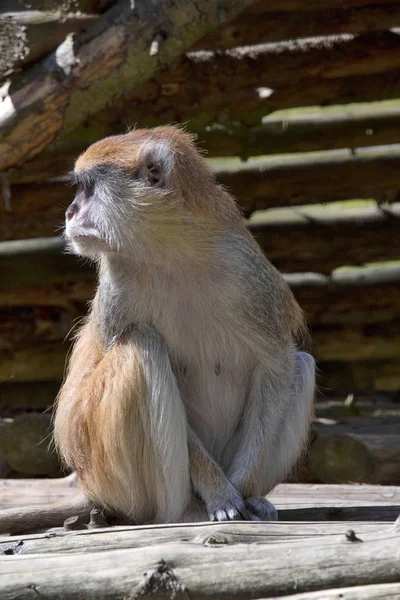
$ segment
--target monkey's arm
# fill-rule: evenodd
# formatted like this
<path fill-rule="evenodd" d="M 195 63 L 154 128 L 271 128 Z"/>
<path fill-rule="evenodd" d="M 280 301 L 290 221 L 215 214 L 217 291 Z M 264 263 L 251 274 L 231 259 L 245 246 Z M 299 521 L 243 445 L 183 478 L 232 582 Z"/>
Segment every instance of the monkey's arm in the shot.
<path fill-rule="evenodd" d="M 227 478 L 219 465 L 210 456 L 192 429 L 189 427 L 188 438 L 188 442 L 191 476 L 192 484 L 195 491 L 202 499 L 206 504 L 210 520 L 212 521 L 239 520 L 249 518 L 241 495 Z"/>

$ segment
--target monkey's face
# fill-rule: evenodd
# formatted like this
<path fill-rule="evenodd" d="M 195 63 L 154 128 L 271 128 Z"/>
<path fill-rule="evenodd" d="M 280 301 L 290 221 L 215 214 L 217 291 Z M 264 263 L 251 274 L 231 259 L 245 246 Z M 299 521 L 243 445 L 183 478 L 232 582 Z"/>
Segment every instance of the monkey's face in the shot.
<path fill-rule="evenodd" d="M 66 212 L 66 221 L 65 234 L 75 253 L 94 259 L 102 253 L 119 253 L 139 258 L 150 250 L 160 232 L 160 227 L 173 220 L 174 208 L 179 201 L 178 195 L 172 192 L 172 157 L 166 145 L 158 143 L 139 148 L 130 146 L 125 151 L 121 158 L 121 147 L 117 153 L 110 154 L 110 141 L 106 147 L 107 139 L 94 145 L 78 159 L 71 177 L 72 183 L 77 186 L 75 199 Z"/>

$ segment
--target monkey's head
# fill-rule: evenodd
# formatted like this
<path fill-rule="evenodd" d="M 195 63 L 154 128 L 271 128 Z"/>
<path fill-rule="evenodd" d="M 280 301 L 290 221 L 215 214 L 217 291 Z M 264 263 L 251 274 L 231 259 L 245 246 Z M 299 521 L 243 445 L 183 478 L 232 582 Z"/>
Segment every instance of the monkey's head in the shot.
<path fill-rule="evenodd" d="M 148 130 L 136 130 L 127 134 L 106 138 L 92 145 L 77 160 L 71 178 L 77 189 L 74 201 L 67 209 L 65 234 L 75 252 L 93 259 L 104 253 L 120 253 L 127 256 L 141 258 L 155 249 L 171 247 L 178 248 L 191 238 L 185 231 L 185 225 L 196 223 L 206 227 L 216 221 L 216 215 L 221 214 L 226 220 L 227 212 L 237 216 L 237 210 L 232 200 L 227 201 L 194 143 L 193 136 L 172 125 Z M 217 197 L 223 195 L 222 206 Z"/>

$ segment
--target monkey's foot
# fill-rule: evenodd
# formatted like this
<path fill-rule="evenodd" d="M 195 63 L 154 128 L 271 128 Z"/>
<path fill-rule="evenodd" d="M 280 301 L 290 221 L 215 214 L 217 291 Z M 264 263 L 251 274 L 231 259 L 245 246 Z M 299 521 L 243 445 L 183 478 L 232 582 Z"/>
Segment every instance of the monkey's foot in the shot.
<path fill-rule="evenodd" d="M 250 520 L 273 521 L 278 520 L 278 513 L 276 507 L 271 503 L 263 497 L 253 497 L 246 499 L 245 506 L 247 510 L 250 515 Z"/>

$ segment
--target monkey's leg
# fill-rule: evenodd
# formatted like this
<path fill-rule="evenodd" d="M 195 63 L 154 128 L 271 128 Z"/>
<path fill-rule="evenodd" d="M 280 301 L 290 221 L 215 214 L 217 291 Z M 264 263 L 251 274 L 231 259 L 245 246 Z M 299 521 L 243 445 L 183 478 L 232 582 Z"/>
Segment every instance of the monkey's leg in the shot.
<path fill-rule="evenodd" d="M 276 518 L 276 508 L 263 498 L 276 485 L 284 479 L 293 467 L 307 442 L 309 428 L 312 417 L 315 386 L 315 363 L 313 358 L 305 352 L 295 352 L 294 362 L 289 351 L 286 361 L 281 359 L 281 373 L 277 368 L 272 375 L 265 365 L 260 365 L 256 370 L 248 402 L 246 415 L 236 435 L 237 450 L 227 477 L 242 494 L 246 502 L 246 508 L 259 519 L 266 520 Z"/>

